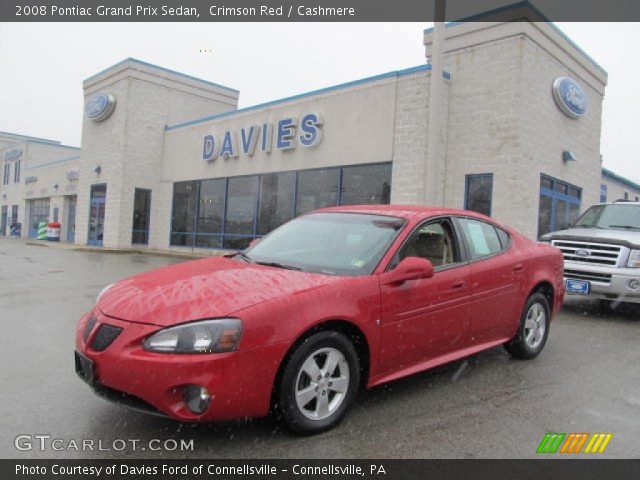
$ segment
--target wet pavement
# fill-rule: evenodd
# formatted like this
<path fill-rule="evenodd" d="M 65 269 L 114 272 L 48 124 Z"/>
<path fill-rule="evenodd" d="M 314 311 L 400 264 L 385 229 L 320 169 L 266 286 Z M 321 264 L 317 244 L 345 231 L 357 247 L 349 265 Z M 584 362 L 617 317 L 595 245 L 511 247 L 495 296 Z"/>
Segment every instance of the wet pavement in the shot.
<path fill-rule="evenodd" d="M 535 451 L 545 432 L 610 432 L 614 434 L 603 458 L 640 458 L 640 306 L 622 305 L 614 309 L 598 304 L 569 300 L 551 327 L 550 338 L 543 353 L 535 361 L 514 361 L 500 348 L 363 393 L 340 427 L 318 436 L 298 438 L 279 428 L 272 418 L 208 425 L 187 425 L 130 411 L 97 398 L 75 375 L 73 365 L 74 333 L 77 318 L 92 307 L 98 292 L 109 283 L 135 273 L 185 260 L 149 255 L 84 252 L 27 245 L 21 241 L 0 239 L 0 339 L 1 365 L 0 458 L 61 458 L 65 457 L 140 458 L 506 458 L 536 457 Z M 62 440 L 56 444 L 63 451 L 41 450 L 34 437 L 32 451 L 16 450 L 13 439 L 20 435 L 46 434 Z M 151 447 L 165 444 L 172 450 L 182 440 L 193 441 L 193 451 L 150 451 L 148 440 L 158 440 Z M 77 452 L 73 446 L 85 439 L 94 440 L 94 451 Z"/>

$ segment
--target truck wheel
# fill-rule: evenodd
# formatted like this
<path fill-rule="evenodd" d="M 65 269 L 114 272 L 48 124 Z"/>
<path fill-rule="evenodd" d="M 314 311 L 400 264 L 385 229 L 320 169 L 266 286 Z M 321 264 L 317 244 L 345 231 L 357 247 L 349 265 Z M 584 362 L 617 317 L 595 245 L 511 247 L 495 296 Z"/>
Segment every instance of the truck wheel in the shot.
<path fill-rule="evenodd" d="M 282 378 L 276 391 L 277 395 L 276 413 L 283 424 L 295 433 L 302 435 L 315 434 L 332 428 L 341 421 L 356 395 L 360 381 L 360 368 L 358 355 L 351 341 L 341 333 L 333 331 L 325 331 L 310 336 L 299 345 L 288 360 L 284 368 Z"/>
<path fill-rule="evenodd" d="M 530 296 L 525 304 L 521 317 L 520 325 L 516 334 L 512 340 L 504 344 L 505 349 L 513 356 L 520 359 L 533 359 L 541 352 L 545 345 L 548 337 L 551 317 L 547 299 L 542 293 L 535 293 Z"/>

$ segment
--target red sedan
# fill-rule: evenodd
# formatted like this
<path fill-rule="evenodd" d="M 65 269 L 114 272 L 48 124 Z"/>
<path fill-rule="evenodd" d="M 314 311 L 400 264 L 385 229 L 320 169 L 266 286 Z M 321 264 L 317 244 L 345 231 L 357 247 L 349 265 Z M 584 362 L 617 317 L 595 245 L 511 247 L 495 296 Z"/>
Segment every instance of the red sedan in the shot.
<path fill-rule="evenodd" d="M 306 434 L 329 429 L 341 420 L 362 386 L 371 388 L 502 344 L 513 357 L 528 359 L 538 356 L 547 341 L 552 315 L 560 309 L 564 295 L 562 254 L 557 248 L 534 242 L 494 220 L 472 212 L 448 209 L 377 205 L 323 209 L 288 222 L 243 252 L 179 264 L 127 278 L 104 289 L 94 308 L 79 320 L 76 336 L 76 371 L 98 394 L 137 409 L 183 421 L 211 421 L 267 415 L 272 410 L 294 432 Z"/>

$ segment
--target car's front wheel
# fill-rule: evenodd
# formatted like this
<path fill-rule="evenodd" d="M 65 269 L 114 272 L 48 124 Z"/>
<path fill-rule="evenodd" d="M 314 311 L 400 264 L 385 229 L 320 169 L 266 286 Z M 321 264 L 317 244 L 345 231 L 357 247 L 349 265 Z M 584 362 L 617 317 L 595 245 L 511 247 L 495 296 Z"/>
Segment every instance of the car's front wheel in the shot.
<path fill-rule="evenodd" d="M 549 304 L 547 298 L 541 293 L 534 293 L 528 299 L 523 310 L 518 331 L 512 340 L 504 345 L 506 350 L 514 357 L 522 359 L 530 359 L 534 358 L 541 352 L 545 345 L 548 337 L 551 317 Z"/>
<path fill-rule="evenodd" d="M 283 423 L 295 433 L 305 435 L 317 433 L 331 428 L 341 421 L 357 393 L 360 380 L 360 367 L 358 355 L 351 341 L 344 335 L 335 331 L 324 331 L 312 335 L 304 340 L 292 353 L 285 365 L 277 392 L 276 412 Z"/>

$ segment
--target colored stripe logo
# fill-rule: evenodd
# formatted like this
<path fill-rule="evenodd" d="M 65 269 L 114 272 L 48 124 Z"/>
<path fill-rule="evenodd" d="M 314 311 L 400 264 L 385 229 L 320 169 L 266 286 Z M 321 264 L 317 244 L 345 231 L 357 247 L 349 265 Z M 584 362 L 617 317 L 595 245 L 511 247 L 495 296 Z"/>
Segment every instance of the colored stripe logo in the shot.
<path fill-rule="evenodd" d="M 552 454 L 559 453 L 566 454 L 591 453 L 604 453 L 612 437 L 612 433 L 568 433 L 570 434 L 550 432 L 545 434 L 537 448 L 536 453 L 543 454 Z"/>

